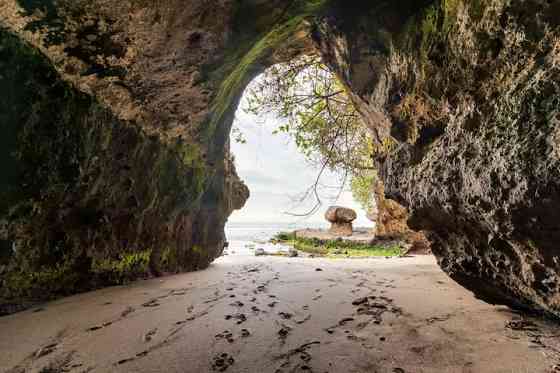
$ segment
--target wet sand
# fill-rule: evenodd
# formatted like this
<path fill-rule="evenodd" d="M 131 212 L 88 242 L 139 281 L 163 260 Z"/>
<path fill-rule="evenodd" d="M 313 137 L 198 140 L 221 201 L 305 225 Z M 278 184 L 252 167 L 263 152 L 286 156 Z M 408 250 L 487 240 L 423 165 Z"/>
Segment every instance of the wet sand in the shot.
<path fill-rule="evenodd" d="M 296 372 L 463 373 L 532 373 L 551 372 L 558 356 L 554 353 L 560 330 L 554 326 L 537 320 L 527 320 L 503 307 L 495 307 L 479 301 L 444 275 L 430 256 L 387 259 L 341 260 L 270 257 L 228 256 L 219 259 L 207 270 L 144 281 L 66 298 L 0 319 L 0 372 L 214 372 Z"/>

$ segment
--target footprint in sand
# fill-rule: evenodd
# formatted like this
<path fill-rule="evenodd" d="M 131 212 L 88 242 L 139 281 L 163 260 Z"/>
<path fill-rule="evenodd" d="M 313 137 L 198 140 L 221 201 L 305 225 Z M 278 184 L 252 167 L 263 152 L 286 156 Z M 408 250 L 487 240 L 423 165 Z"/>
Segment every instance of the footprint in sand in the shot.
<path fill-rule="evenodd" d="M 129 306 L 130 307 L 128 307 L 121 313 L 121 317 L 123 318 L 127 316 L 131 313 L 135 311 L 135 309 L 134 308 Z"/>
<path fill-rule="evenodd" d="M 143 307 L 156 307 L 161 305 L 157 302 L 157 299 L 153 299 L 149 301 L 142 304 Z"/>
<path fill-rule="evenodd" d="M 226 353 L 222 353 L 217 355 L 213 358 L 212 366 L 212 370 L 222 372 L 226 371 L 229 367 L 233 365 L 235 361 L 233 357 Z"/>
<path fill-rule="evenodd" d="M 350 317 L 346 317 L 348 318 L 343 318 L 343 319 L 339 321 L 338 325 L 341 326 L 343 326 L 350 322 L 354 321 L 354 318 Z"/>
<path fill-rule="evenodd" d="M 85 330 L 89 332 L 90 332 L 99 330 L 105 327 L 112 325 L 112 322 L 106 322 L 102 324 L 94 326 L 87 329 Z"/>
<path fill-rule="evenodd" d="M 153 328 L 155 329 L 150 330 L 145 334 L 144 335 L 142 339 L 143 339 L 143 342 L 150 342 L 155 334 L 157 333 L 157 328 Z"/>
<path fill-rule="evenodd" d="M 218 340 L 224 339 L 228 341 L 229 343 L 233 343 L 235 341 L 233 337 L 233 333 L 231 333 L 231 332 L 227 330 L 219 334 L 215 335 L 215 339 Z"/>
<path fill-rule="evenodd" d="M 311 319 L 311 314 L 310 314 L 305 317 L 306 318 L 301 319 L 297 319 L 295 320 L 296 324 L 302 324 Z"/>
<path fill-rule="evenodd" d="M 281 327 L 281 328 L 278 332 L 279 337 L 282 342 L 284 343 L 290 332 L 291 332 L 292 328 L 286 325 L 282 324 Z"/>
<path fill-rule="evenodd" d="M 34 355 L 35 359 L 38 359 L 51 353 L 55 351 L 58 346 L 58 344 L 57 343 L 54 343 L 47 345 L 40 348 L 36 351 Z"/>
<path fill-rule="evenodd" d="M 228 320 L 232 319 L 237 320 L 236 324 L 240 324 L 246 321 L 247 319 L 246 315 L 241 313 L 237 313 L 239 314 L 230 315 L 226 315 L 224 320 Z"/>
<path fill-rule="evenodd" d="M 291 319 L 294 316 L 290 313 L 286 312 L 279 312 L 278 314 L 282 319 L 287 320 Z"/>

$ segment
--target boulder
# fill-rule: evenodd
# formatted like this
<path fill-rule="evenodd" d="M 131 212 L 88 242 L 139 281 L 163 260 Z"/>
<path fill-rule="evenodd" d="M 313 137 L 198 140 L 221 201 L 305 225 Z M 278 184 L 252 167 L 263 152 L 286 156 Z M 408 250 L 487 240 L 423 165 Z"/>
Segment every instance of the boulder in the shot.
<path fill-rule="evenodd" d="M 349 208 L 338 206 L 332 206 L 328 208 L 325 214 L 325 219 L 331 223 L 330 233 L 340 236 L 347 236 L 352 235 L 353 230 L 352 226 L 352 222 L 356 219 L 357 215 L 355 211 Z"/>

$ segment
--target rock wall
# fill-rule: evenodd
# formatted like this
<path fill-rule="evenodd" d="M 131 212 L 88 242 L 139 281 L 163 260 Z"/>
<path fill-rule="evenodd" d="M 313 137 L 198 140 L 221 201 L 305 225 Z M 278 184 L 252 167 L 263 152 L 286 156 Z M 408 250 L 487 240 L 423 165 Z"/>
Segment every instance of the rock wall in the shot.
<path fill-rule="evenodd" d="M 157 19 L 159 9 L 138 8 L 134 13 L 122 3 L 102 2 L 96 5 L 83 2 L 12 2 L 1 0 L 0 6 L 0 130 L 2 175 L 0 179 L 0 313 L 11 312 L 25 303 L 162 273 L 204 268 L 222 252 L 225 241 L 223 228 L 229 213 L 242 207 L 249 191 L 237 176 L 229 155 L 229 143 L 216 141 L 194 124 L 201 125 L 209 110 L 208 94 L 197 76 L 197 69 L 218 45 L 214 34 L 221 35 L 224 30 L 185 31 L 181 41 L 165 40 L 170 31 L 163 26 L 152 23 L 148 29 L 147 19 Z M 201 44 L 193 51 L 178 57 L 170 48 L 181 42 Z M 131 15 L 133 25 L 122 22 Z"/>
<path fill-rule="evenodd" d="M 372 190 L 375 200 L 374 208 L 368 212 L 368 219 L 375 222 L 375 234 L 378 239 L 400 239 L 408 245 L 405 254 L 414 254 L 425 255 L 431 253 L 430 243 L 423 232 L 412 230 L 408 225 L 409 214 L 407 209 L 394 200 L 386 197 L 384 186 L 382 180 L 376 180 L 372 186 Z"/>
<path fill-rule="evenodd" d="M 2 150 L 0 161 L 6 170 L 0 181 L 2 197 L 0 207 L 0 313 L 15 310 L 21 303 L 62 295 L 154 274 L 204 268 L 222 252 L 225 240 L 223 227 L 231 211 L 242 207 L 250 192 L 237 176 L 229 151 L 229 133 L 239 98 L 248 82 L 268 65 L 294 57 L 309 48 L 310 42 L 301 31 L 304 18 L 321 8 L 323 1 L 190 1 L 186 7 L 184 1 L 126 0 L 0 0 L 0 23 L 3 63 L 0 67 L 4 100 L 0 101 Z"/>
<path fill-rule="evenodd" d="M 560 127 L 560 7 L 556 1 L 495 1 L 437 1 L 421 10 L 411 10 L 407 2 L 384 3 L 377 8 L 363 9 L 354 15 L 352 23 L 340 10 L 335 9 L 317 25 L 313 37 L 328 63 L 346 83 L 358 108 L 378 141 L 375 155 L 387 195 L 408 208 L 410 215 L 408 222 L 412 229 L 427 230 L 440 265 L 451 277 L 484 300 L 524 309 L 538 310 L 560 317 L 560 265 L 559 260 L 560 218 L 558 210 L 560 199 L 559 135 Z"/>

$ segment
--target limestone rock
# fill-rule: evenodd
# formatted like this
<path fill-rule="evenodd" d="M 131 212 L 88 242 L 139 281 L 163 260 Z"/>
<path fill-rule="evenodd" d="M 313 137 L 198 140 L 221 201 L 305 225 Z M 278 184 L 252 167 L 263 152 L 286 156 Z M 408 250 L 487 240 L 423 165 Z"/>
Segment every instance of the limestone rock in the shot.
<path fill-rule="evenodd" d="M 383 183 L 382 181 L 378 180 L 375 185 L 374 191 L 376 203 L 376 212 L 374 217 L 372 213 L 367 216 L 375 218 L 376 228 L 376 235 L 381 236 L 402 236 L 410 232 L 410 229 L 407 224 L 408 216 L 406 208 L 402 206 L 395 201 L 389 198 L 386 198 Z"/>
<path fill-rule="evenodd" d="M 335 235 L 345 236 L 352 235 L 353 230 L 352 223 L 356 218 L 357 216 L 356 212 L 352 209 L 339 206 L 330 206 L 325 213 L 325 219 L 331 223 L 330 232 Z"/>
<path fill-rule="evenodd" d="M 366 5 L 353 13 L 353 22 L 333 12 L 317 26 L 314 39 L 325 61 L 343 80 L 376 141 L 375 160 L 387 196 L 408 210 L 408 225 L 414 230 L 425 231 L 440 265 L 453 279 L 487 302 L 508 305 L 516 308 L 538 310 L 560 317 L 560 268 L 558 243 L 560 239 L 560 136 L 560 26 L 558 4 L 542 1 L 494 0 L 475 2 L 459 0 L 451 7 L 448 2 L 440 1 L 420 12 L 397 1 L 383 10 L 385 18 L 377 17 Z M 384 30 L 366 36 L 359 32 L 364 29 Z M 390 206 L 391 215 L 402 216 L 399 209 Z M 374 44 L 376 53 L 355 53 L 370 50 Z"/>

